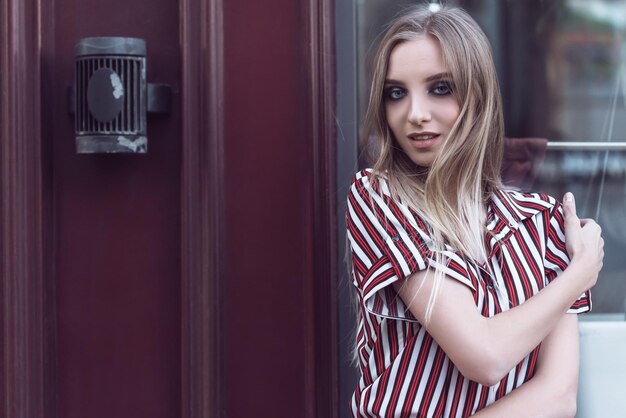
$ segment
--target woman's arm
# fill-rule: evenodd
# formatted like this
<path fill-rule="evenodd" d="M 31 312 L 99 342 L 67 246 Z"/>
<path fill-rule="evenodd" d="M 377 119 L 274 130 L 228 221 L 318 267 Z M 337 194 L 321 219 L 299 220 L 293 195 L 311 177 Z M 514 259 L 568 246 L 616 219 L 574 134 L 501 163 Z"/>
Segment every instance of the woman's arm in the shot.
<path fill-rule="evenodd" d="M 535 375 L 531 380 L 493 404 L 472 416 L 476 418 L 494 418 L 498 417 L 517 418 L 559 418 L 574 417 L 576 413 L 576 403 L 579 363 L 579 340 L 577 315 L 565 313 L 553 330 L 542 343 L 538 358 Z"/>
<path fill-rule="evenodd" d="M 425 311 L 432 288 L 432 281 L 424 278 L 434 275 L 433 271 L 423 270 L 413 275 L 401 285 L 396 285 L 396 290 L 411 312 L 426 328 L 465 377 L 485 385 L 490 386 L 498 382 L 548 335 L 580 294 L 595 284 L 603 260 L 603 243 L 599 226 L 593 221 L 581 221 L 577 218 L 573 201 L 566 195 L 564 204 L 566 244 L 572 260 L 567 269 L 537 294 L 519 306 L 489 318 L 483 317 L 477 310 L 470 290 L 458 281 L 445 277 L 429 323 L 425 321 Z"/>

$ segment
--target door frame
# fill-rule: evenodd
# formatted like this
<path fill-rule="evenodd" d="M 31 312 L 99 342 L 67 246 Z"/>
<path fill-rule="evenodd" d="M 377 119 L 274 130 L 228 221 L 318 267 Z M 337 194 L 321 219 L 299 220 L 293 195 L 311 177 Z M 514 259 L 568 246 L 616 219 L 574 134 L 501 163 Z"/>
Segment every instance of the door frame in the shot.
<path fill-rule="evenodd" d="M 49 153 L 42 134 L 41 94 L 42 78 L 40 48 L 46 37 L 42 35 L 40 17 L 47 5 L 40 0 L 3 0 L 0 4 L 0 39 L 5 39 L 0 45 L 0 200 L 2 204 L 0 212 L 0 274 L 2 323 L 0 329 L 2 339 L 0 369 L 0 417 L 6 418 L 51 417 L 55 415 L 54 379 L 55 363 L 54 289 L 52 273 L 46 266 L 50 266 L 50 197 L 45 190 L 49 177 Z"/>
<path fill-rule="evenodd" d="M 181 68 L 182 143 L 181 210 L 181 289 L 182 303 L 181 328 L 182 418 L 221 417 L 220 392 L 222 371 L 220 367 L 220 282 L 223 276 L 224 215 L 223 114 L 223 0 L 180 0 Z"/>

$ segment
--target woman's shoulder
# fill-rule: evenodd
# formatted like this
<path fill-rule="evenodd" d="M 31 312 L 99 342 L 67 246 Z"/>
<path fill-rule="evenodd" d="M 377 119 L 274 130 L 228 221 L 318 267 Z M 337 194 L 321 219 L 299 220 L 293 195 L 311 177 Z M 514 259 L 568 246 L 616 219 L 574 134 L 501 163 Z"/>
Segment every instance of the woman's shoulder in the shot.
<path fill-rule="evenodd" d="M 375 170 L 372 168 L 364 168 L 354 174 L 352 181 L 353 185 L 356 182 L 370 182 L 380 180 L 386 181 L 386 177 L 385 174 Z"/>
<path fill-rule="evenodd" d="M 553 206 L 559 203 L 558 199 L 548 194 L 540 192 L 521 191 L 521 190 L 507 188 L 503 188 L 499 190 L 502 193 L 506 194 L 512 198 L 523 201 L 530 201 L 543 202 Z"/>
<path fill-rule="evenodd" d="M 395 194 L 390 191 L 387 174 L 368 168 L 358 171 L 354 176 L 348 196 L 347 209 L 348 222 L 364 226 L 361 232 L 366 231 L 368 235 L 374 231 L 380 233 L 383 239 L 394 243 L 402 239 L 405 244 L 410 242 L 412 246 L 430 246 L 432 240 L 430 234 L 431 229 L 425 219 L 403 202 Z"/>
<path fill-rule="evenodd" d="M 372 168 L 366 168 L 359 171 L 353 176 L 351 184 L 351 192 L 357 192 L 362 195 L 373 196 L 390 196 L 390 193 L 388 185 L 387 178 L 385 174 L 375 170 Z"/>
<path fill-rule="evenodd" d="M 496 204 L 518 215 L 523 218 L 530 217 L 537 214 L 542 213 L 550 215 L 556 210 L 560 210 L 561 204 L 559 200 L 549 194 L 537 192 L 527 192 L 514 189 L 508 189 L 504 188 L 497 191 L 494 195 L 494 200 Z"/>

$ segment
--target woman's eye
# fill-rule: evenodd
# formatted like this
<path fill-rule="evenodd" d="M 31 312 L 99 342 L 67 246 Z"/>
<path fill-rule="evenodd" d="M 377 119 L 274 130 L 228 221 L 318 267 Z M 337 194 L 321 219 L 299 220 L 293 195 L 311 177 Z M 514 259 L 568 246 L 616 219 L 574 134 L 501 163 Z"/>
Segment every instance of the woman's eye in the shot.
<path fill-rule="evenodd" d="M 439 96 L 443 96 L 448 95 L 452 93 L 452 89 L 449 82 L 438 82 L 431 88 L 430 92 L 435 95 Z"/>
<path fill-rule="evenodd" d="M 405 90 L 401 88 L 397 87 L 391 87 L 385 90 L 385 98 L 389 100 L 398 100 L 404 97 L 406 94 Z"/>

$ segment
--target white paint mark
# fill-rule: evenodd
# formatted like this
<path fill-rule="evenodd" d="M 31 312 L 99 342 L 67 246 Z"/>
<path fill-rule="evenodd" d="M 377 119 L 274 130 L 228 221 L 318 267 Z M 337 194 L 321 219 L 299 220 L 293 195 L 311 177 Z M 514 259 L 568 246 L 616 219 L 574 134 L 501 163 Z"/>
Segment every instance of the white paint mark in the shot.
<path fill-rule="evenodd" d="M 120 77 L 115 73 L 111 73 L 110 76 L 111 83 L 114 90 L 113 91 L 113 96 L 117 99 L 118 99 L 124 95 L 124 90 Z"/>
<path fill-rule="evenodd" d="M 117 141 L 119 145 L 130 149 L 132 152 L 145 151 L 147 144 L 147 137 L 140 137 L 133 141 L 132 141 L 127 138 L 123 136 L 118 136 Z"/>

